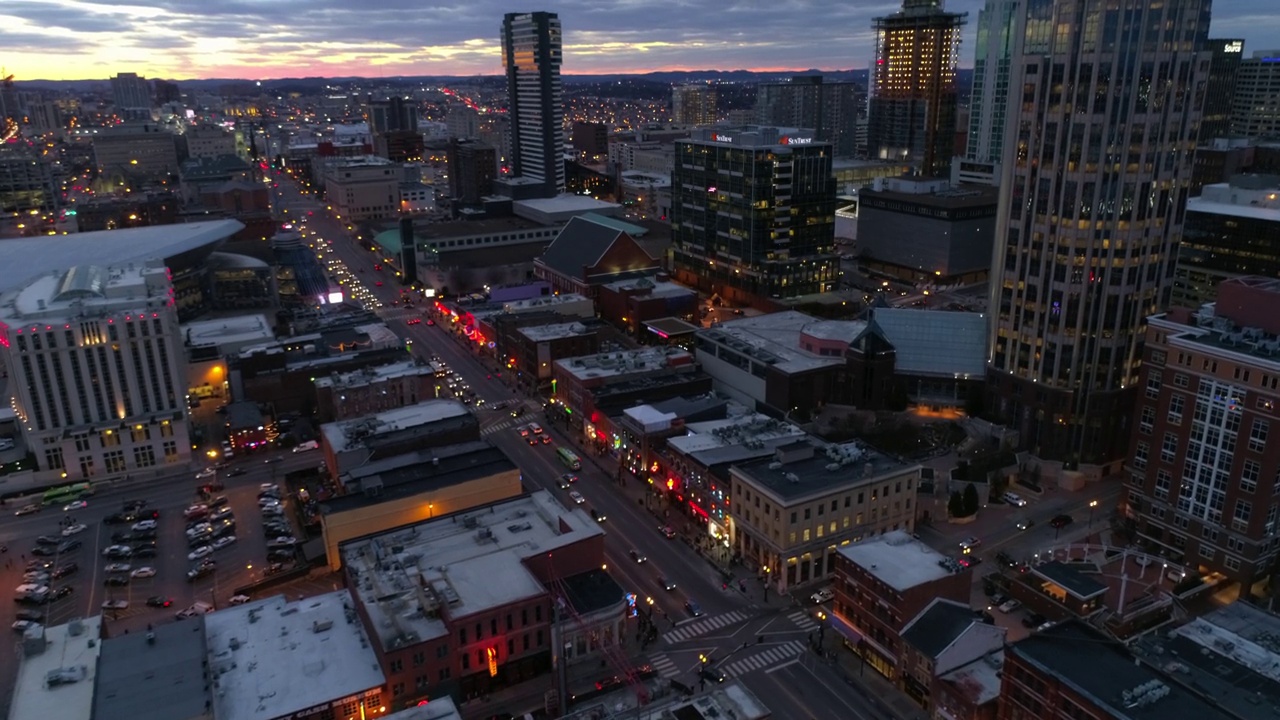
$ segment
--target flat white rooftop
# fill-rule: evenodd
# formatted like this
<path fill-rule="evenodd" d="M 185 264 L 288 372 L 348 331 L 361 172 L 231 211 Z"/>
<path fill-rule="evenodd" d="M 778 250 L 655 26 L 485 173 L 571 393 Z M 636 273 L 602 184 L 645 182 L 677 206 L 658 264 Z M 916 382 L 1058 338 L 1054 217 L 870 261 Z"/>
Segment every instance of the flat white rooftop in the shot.
<path fill-rule="evenodd" d="M 424 425 L 450 418 L 467 415 L 469 411 L 466 406 L 455 400 L 433 400 L 423 402 L 355 419 L 321 425 L 320 430 L 335 453 L 342 452 L 356 445 L 361 438 Z"/>
<path fill-rule="evenodd" d="M 901 591 L 951 575 L 951 571 L 938 564 L 948 558 L 901 530 L 896 530 L 839 548 L 840 553 L 892 588 Z"/>
<path fill-rule="evenodd" d="M 43 629 L 46 645 L 40 653 L 21 657 L 8 720 L 84 720 L 91 716 L 101 642 L 101 615 Z M 75 682 L 49 687 L 47 681 L 50 673 L 62 669 L 68 669 L 69 678 L 83 673 L 83 677 Z"/>
<path fill-rule="evenodd" d="M 694 359 L 686 350 L 670 347 L 651 347 L 646 349 L 617 352 L 607 352 L 594 355 L 561 359 L 554 362 L 564 370 L 582 380 L 656 371 L 668 367 L 691 365 Z"/>
<path fill-rule="evenodd" d="M 214 346 L 231 348 L 228 352 L 237 351 L 247 345 L 268 342 L 275 339 L 274 328 L 264 314 L 251 314 L 191 322 L 180 325 L 183 339 L 192 347 Z"/>
<path fill-rule="evenodd" d="M 547 590 L 524 565 L 524 558 L 549 552 L 604 533 L 598 524 L 579 508 L 568 509 L 546 490 L 346 543 L 341 546 L 343 563 L 355 585 L 354 589 L 386 649 L 443 636 L 447 631 L 445 619 L 454 620 L 544 594 Z"/>
<path fill-rule="evenodd" d="M 690 455 L 700 451 L 744 443 L 747 439 L 765 441 L 780 438 L 802 438 L 806 434 L 801 428 L 788 422 L 783 422 L 759 413 L 753 413 L 743 416 L 686 424 L 687 435 L 668 438 L 668 444 L 683 454 Z"/>
<path fill-rule="evenodd" d="M 411 360 L 383 365 L 363 368 L 345 373 L 334 373 L 328 376 L 315 378 L 315 386 L 337 389 L 360 387 L 399 378 L 423 375 L 431 376 L 435 374 L 437 368 L 432 364 L 419 364 Z"/>
<path fill-rule="evenodd" d="M 206 642 L 209 652 L 209 668 L 213 681 L 213 716 L 221 720 L 270 720 L 378 687 L 386 681 L 348 591 L 344 590 L 287 603 L 283 594 L 205 615 Z"/>
<path fill-rule="evenodd" d="M 587 334 L 587 329 L 581 322 L 571 322 L 532 326 L 526 326 L 519 329 L 519 333 L 534 342 L 547 342 L 553 340 Z"/>
<path fill-rule="evenodd" d="M 432 697 L 428 703 L 408 708 L 404 710 L 387 715 L 382 716 L 381 720 L 462 720 L 462 715 L 449 695 L 442 695 L 437 697 Z"/>
<path fill-rule="evenodd" d="M 109 267 L 85 265 L 50 271 L 29 281 L 25 286 L 5 294 L 0 300 L 0 316 L 9 326 L 20 325 L 25 321 L 61 321 L 76 317 L 100 316 L 123 312 L 139 312 L 167 306 L 169 285 L 164 276 L 166 269 L 157 261 L 151 261 L 152 266 L 130 265 Z"/>
<path fill-rule="evenodd" d="M 798 311 L 783 311 L 721 322 L 709 329 L 699 331 L 698 336 L 765 361 L 781 371 L 791 373 L 842 364 L 846 361 L 841 357 L 822 356 L 802 350 L 800 335 L 813 325 L 814 337 L 822 339 L 842 339 L 854 330 L 851 322 L 847 326 L 839 321 L 821 321 Z"/>

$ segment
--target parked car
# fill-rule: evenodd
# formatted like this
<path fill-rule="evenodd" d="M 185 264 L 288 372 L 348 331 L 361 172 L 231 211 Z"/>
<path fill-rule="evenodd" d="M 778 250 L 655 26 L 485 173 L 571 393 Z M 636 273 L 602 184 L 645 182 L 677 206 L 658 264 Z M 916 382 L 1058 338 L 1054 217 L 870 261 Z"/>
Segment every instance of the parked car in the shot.
<path fill-rule="evenodd" d="M 229 600 L 229 605 L 240 605 L 245 604 L 251 601 L 251 599 L 248 595 L 239 594 L 232 596 Z"/>
<path fill-rule="evenodd" d="M 268 548 L 276 549 L 281 548 L 292 548 L 297 544 L 297 540 L 292 536 L 279 536 L 268 540 L 267 545 Z"/>
<path fill-rule="evenodd" d="M 975 536 L 970 536 L 959 543 L 960 548 L 966 553 L 970 552 L 974 549 L 981 545 L 981 540 Z"/>
<path fill-rule="evenodd" d="M 1013 612 L 1021 607 L 1021 602 L 1015 599 L 1011 599 L 998 606 L 998 609 L 1003 613 L 1007 614 Z"/>
<path fill-rule="evenodd" d="M 104 580 L 104 586 L 127 586 L 129 583 L 129 577 L 126 575 L 109 575 Z"/>
<path fill-rule="evenodd" d="M 296 555 L 293 549 L 288 549 L 280 548 L 270 550 L 267 555 L 269 561 L 278 562 L 287 562 L 296 560 Z"/>
<path fill-rule="evenodd" d="M 822 588 L 810 596 L 811 601 L 816 604 L 826 603 L 834 598 L 834 594 L 831 588 Z"/>
<path fill-rule="evenodd" d="M 82 541 L 75 539 L 65 540 L 58 545 L 55 549 L 55 554 L 66 554 L 74 551 L 80 549 L 83 545 Z"/>
<path fill-rule="evenodd" d="M 132 558 L 153 558 L 158 557 L 158 550 L 155 546 L 144 545 L 144 546 L 133 547 Z"/>
<path fill-rule="evenodd" d="M 51 602 L 68 597 L 73 594 L 74 588 L 71 586 L 62 586 L 53 590 L 50 597 Z"/>
<path fill-rule="evenodd" d="M 156 574 L 155 568 L 148 566 L 144 566 L 133 570 L 130 574 L 130 577 L 137 579 L 154 577 Z"/>
<path fill-rule="evenodd" d="M 166 608 L 171 606 L 173 601 L 172 599 L 165 596 L 151 596 L 144 602 L 148 607 Z"/>
<path fill-rule="evenodd" d="M 78 565 L 75 562 L 65 563 L 54 568 L 50 576 L 55 579 L 59 579 L 67 576 L 73 574 L 78 571 Z"/>
<path fill-rule="evenodd" d="M 214 540 L 211 546 L 213 550 L 220 550 L 230 546 L 236 542 L 236 537 L 233 535 L 229 535 L 221 537 Z"/>
<path fill-rule="evenodd" d="M 63 539 L 53 536 L 43 535 L 36 538 L 36 545 L 42 545 L 55 546 L 61 543 Z"/>
<path fill-rule="evenodd" d="M 136 531 L 144 531 L 155 530 L 157 527 L 157 521 L 152 519 L 146 519 L 138 522 L 131 526 L 131 530 Z"/>
<path fill-rule="evenodd" d="M 216 570 L 214 566 L 201 565 L 188 571 L 187 576 L 188 582 L 193 582 L 198 579 L 202 578 L 213 573 Z"/>
<path fill-rule="evenodd" d="M 105 601 L 101 604 L 101 608 L 105 610 L 118 610 L 127 609 L 129 606 L 129 601 L 122 599 L 116 599 L 114 600 L 109 600 Z"/>
<path fill-rule="evenodd" d="M 21 619 L 15 621 L 11 626 L 14 632 L 23 633 L 34 627 L 38 627 L 40 623 L 34 620 L 25 620 Z"/>
<path fill-rule="evenodd" d="M 1056 529 L 1061 529 L 1073 523 L 1073 517 L 1067 514 L 1059 514 L 1050 521 L 1050 526 Z"/>
<path fill-rule="evenodd" d="M 1042 614 L 1032 612 L 1022 618 L 1021 623 L 1024 627 L 1029 629 L 1036 628 L 1044 624 L 1048 620 Z"/>
<path fill-rule="evenodd" d="M 109 574 L 124 573 L 130 572 L 132 568 L 130 564 L 124 563 L 109 563 L 104 568 L 104 572 Z"/>
<path fill-rule="evenodd" d="M 213 548 L 208 545 L 202 545 L 197 547 L 188 554 L 188 560 L 195 561 L 204 558 L 213 553 Z"/>

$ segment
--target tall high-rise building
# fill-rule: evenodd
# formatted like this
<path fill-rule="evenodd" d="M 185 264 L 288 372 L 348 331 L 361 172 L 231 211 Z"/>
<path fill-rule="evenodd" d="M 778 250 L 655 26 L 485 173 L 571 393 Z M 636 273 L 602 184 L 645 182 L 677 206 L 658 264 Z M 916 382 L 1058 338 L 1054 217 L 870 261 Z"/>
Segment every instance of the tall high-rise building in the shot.
<path fill-rule="evenodd" d="M 1240 39 L 1208 39 L 1207 47 L 1211 54 L 1208 83 L 1205 88 L 1205 96 L 1198 140 L 1202 144 L 1206 144 L 1217 138 L 1229 138 L 1236 83 L 1236 77 L 1243 57 L 1244 41 Z"/>
<path fill-rule="evenodd" d="M 949 174 L 955 139 L 957 93 L 955 79 L 961 30 L 967 14 L 944 12 L 942 0 L 903 0 L 902 10 L 890 16 L 875 18 L 873 26 L 877 34 L 876 57 L 870 74 L 871 98 L 869 107 L 868 152 L 872 159 L 911 162 L 924 176 L 945 177 Z"/>
<path fill-rule="evenodd" d="M 974 183 L 995 185 L 1000 176 L 1000 168 L 1008 108 L 1009 86 L 1014 48 L 1016 10 L 1021 0 L 988 0 L 979 12 L 972 84 L 970 98 L 965 153 L 952 161 L 952 183 Z"/>
<path fill-rule="evenodd" d="M 510 165 L 512 177 L 505 180 L 516 186 L 540 185 L 541 196 L 554 196 L 565 191 L 563 103 L 560 73 L 562 56 L 562 35 L 560 19 L 553 12 L 505 14 L 502 31 L 503 61 L 507 80 L 511 139 Z M 526 191 L 537 192 L 537 188 L 527 187 Z"/>
<path fill-rule="evenodd" d="M 1018 429 L 1023 443 L 1040 459 L 1101 466 L 1119 460 L 1125 450 L 1127 413 L 1137 386 L 1145 319 L 1169 303 L 1209 60 L 1204 48 L 1211 0 L 1027 0 L 1018 20 L 1018 36 L 1010 87 L 1018 88 L 1002 163 L 1001 198 L 992 268 L 989 382 L 996 411 Z"/>
<path fill-rule="evenodd" d="M 690 84 L 672 87 L 672 122 L 689 125 L 710 125 L 718 122 L 717 92 L 715 88 L 706 84 Z"/>
<path fill-rule="evenodd" d="M 400 97 L 391 97 L 384 99 L 369 99 L 366 104 L 366 115 L 371 132 L 376 134 L 394 131 L 418 131 L 419 123 L 417 105 L 413 100 Z"/>
<path fill-rule="evenodd" d="M 1236 73 L 1231 124 L 1231 134 L 1235 136 L 1265 139 L 1280 138 L 1280 50 L 1255 51 L 1252 56 L 1241 61 Z"/>
<path fill-rule="evenodd" d="M 836 193 L 830 144 L 815 141 L 810 131 L 795 132 L 763 127 L 695 129 L 689 139 L 676 141 L 675 163 L 671 178 L 673 262 L 679 280 L 732 301 L 749 302 L 758 299 L 793 297 L 834 289 L 837 278 L 834 238 Z"/>
<path fill-rule="evenodd" d="M 493 194 L 494 181 L 497 176 L 497 154 L 495 148 L 479 140 L 454 138 L 450 140 L 447 153 L 450 192 L 455 214 L 462 209 L 480 206 L 483 198 Z"/>
<path fill-rule="evenodd" d="M 834 153 L 841 157 L 852 157 L 856 150 L 856 128 L 859 88 L 852 82 L 825 82 L 821 75 L 793 77 L 789 82 L 765 83 L 758 86 L 755 109 L 755 123 L 764 126 L 812 129 L 816 140 L 831 143 Z"/>
<path fill-rule="evenodd" d="M 110 79 L 113 101 L 116 113 L 127 120 L 149 119 L 152 102 L 151 88 L 148 81 L 134 73 L 121 73 Z"/>

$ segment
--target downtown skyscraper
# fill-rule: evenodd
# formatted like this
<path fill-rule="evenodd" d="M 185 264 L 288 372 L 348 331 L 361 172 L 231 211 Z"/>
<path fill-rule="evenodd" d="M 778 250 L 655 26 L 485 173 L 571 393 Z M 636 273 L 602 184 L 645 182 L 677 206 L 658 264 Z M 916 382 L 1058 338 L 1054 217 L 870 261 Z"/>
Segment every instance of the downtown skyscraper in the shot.
<path fill-rule="evenodd" d="M 956 127 L 957 93 L 955 79 L 961 30 L 966 15 L 943 11 L 943 0 L 903 0 L 902 10 L 889 16 L 873 19 L 876 33 L 876 58 L 870 72 L 871 93 L 868 130 L 868 154 L 873 159 L 910 162 L 923 176 L 946 177 L 950 169 Z"/>
<path fill-rule="evenodd" d="M 531 12 L 505 14 L 502 30 L 503 63 L 507 80 L 510 123 L 512 178 L 505 178 L 505 183 L 514 195 L 529 197 L 552 197 L 565 191 L 563 115 L 563 99 L 560 73 L 562 57 L 562 34 L 560 20 L 555 13 Z"/>
<path fill-rule="evenodd" d="M 989 384 L 996 413 L 1020 431 L 1022 443 L 1038 457 L 1073 467 L 1092 464 L 1112 471 L 1126 448 L 1129 408 L 1138 383 L 1145 320 L 1169 303 L 1210 59 L 1205 50 L 1211 0 L 1027 0 L 1019 11 L 1010 82 L 1010 116 L 1002 160 L 1001 198 L 992 267 L 989 351 Z"/>
<path fill-rule="evenodd" d="M 1005 129 L 1009 110 L 1009 97 L 1016 23 L 1021 0 L 987 0 L 978 17 L 973 76 L 969 106 L 969 117 L 964 154 L 952 160 L 952 183 L 972 183 L 994 185 L 999 181 Z"/>

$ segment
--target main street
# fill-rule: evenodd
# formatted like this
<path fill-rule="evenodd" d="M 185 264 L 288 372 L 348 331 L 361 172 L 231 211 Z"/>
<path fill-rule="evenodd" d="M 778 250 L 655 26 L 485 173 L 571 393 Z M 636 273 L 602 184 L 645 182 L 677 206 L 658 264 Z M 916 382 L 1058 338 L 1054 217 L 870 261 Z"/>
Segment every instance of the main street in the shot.
<path fill-rule="evenodd" d="M 584 508 L 604 518 L 606 566 L 626 592 L 636 593 L 641 613 L 651 614 L 660 637 L 645 657 L 661 677 L 700 687 L 698 671 L 704 664 L 717 669 L 727 678 L 742 677 L 751 685 L 772 669 L 787 664 L 787 677 L 811 676 L 804 683 L 826 682 L 808 666 L 794 662 L 807 652 L 809 638 L 819 628 L 810 607 L 798 607 L 790 598 L 766 597 L 761 584 L 741 574 L 730 581 L 686 539 L 682 519 L 661 517 L 646 506 L 640 481 L 623 472 L 621 481 L 611 461 L 597 461 L 562 424 L 545 419 L 541 401 L 512 388 L 509 377 L 447 322 L 407 324 L 410 318 L 438 319 L 425 301 L 412 294 L 415 306 L 398 305 L 402 286 L 380 256 L 359 246 L 345 224 L 311 196 L 302 194 L 290 183 L 282 183 L 282 199 L 304 234 L 327 242 L 317 248 L 324 258 L 339 260 L 349 281 L 362 282 L 383 302 L 378 314 L 408 342 L 415 356 L 440 358 L 485 403 L 475 410 L 484 437 L 501 449 L 519 466 L 526 490 L 543 489 L 559 497 L 566 506 L 573 505 L 566 491 L 557 486 L 560 476 L 570 472 L 554 454 L 557 447 L 570 447 L 583 461 L 572 488 L 585 496 Z M 809 697 L 788 699 L 781 704 L 796 705 L 796 712 L 786 712 L 772 699 L 779 716 L 846 717 L 848 703 L 866 703 L 864 698 L 829 692 Z M 532 445 L 519 434 L 519 427 L 537 421 L 554 442 Z M 686 608 L 687 600 L 698 604 L 703 615 L 693 618 Z M 669 522 L 680 532 L 671 540 L 660 529 Z M 524 407 L 524 415 L 513 419 L 511 409 Z M 631 552 L 646 560 L 637 563 Z"/>

